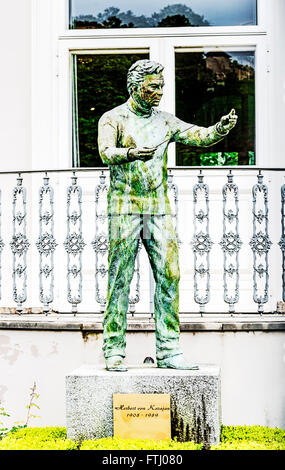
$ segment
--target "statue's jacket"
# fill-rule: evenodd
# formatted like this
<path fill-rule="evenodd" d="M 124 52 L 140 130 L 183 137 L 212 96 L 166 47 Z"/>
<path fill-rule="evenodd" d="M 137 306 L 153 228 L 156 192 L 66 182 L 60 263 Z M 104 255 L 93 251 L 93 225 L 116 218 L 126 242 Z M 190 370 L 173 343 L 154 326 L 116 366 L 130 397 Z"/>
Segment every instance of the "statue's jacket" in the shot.
<path fill-rule="evenodd" d="M 110 187 L 108 193 L 108 215 L 138 214 L 154 214 L 158 215 L 171 214 L 171 209 L 167 193 L 167 150 L 170 142 L 178 142 L 193 146 L 208 147 L 223 139 L 224 135 L 219 134 L 215 125 L 206 128 L 194 125 L 189 129 L 191 124 L 184 122 L 173 115 L 169 113 L 152 108 L 150 115 L 142 115 L 134 111 L 129 101 L 103 114 L 99 121 L 98 128 L 98 143 L 99 151 L 102 161 L 110 167 Z M 128 153 L 129 148 L 139 148 L 142 147 L 157 147 L 152 159 L 145 162 L 138 160 L 132 161 Z"/>

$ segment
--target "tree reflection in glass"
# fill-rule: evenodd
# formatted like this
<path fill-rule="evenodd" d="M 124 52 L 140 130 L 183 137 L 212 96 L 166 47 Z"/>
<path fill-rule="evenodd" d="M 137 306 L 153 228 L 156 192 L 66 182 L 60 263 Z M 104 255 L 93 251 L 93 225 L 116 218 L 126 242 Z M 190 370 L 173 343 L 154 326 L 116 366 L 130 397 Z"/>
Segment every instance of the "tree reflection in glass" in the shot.
<path fill-rule="evenodd" d="M 139 53 L 141 54 L 111 54 L 93 55 L 89 54 L 76 56 L 77 65 L 76 69 L 77 73 L 77 98 L 78 114 L 75 118 L 77 119 L 79 147 L 79 155 L 77 159 L 79 166 L 88 167 L 103 166 L 102 161 L 99 155 L 97 146 L 98 122 L 103 113 L 125 102 L 129 96 L 126 85 L 126 77 L 129 67 L 138 60 L 149 58 L 148 54 Z"/>
<path fill-rule="evenodd" d="M 177 3 L 169 4 L 169 0 L 146 0 L 136 3 L 130 0 L 121 0 L 114 2 L 115 6 L 110 0 L 70 0 L 70 28 L 77 29 L 133 28 L 174 27 L 197 26 L 223 26 L 240 25 L 244 26 L 257 24 L 257 15 L 256 0 L 184 0 L 183 3 Z"/>
<path fill-rule="evenodd" d="M 217 121 L 221 115 L 226 114 L 228 109 L 234 108 L 239 118 L 238 123 L 229 136 L 212 148 L 203 149 L 194 147 L 190 148 L 176 143 L 176 164 L 186 166 L 213 165 L 248 165 L 255 164 L 255 61 L 254 52 L 214 52 L 197 52 L 175 53 L 176 88 L 176 115 L 182 120 L 202 126 L 207 126 Z"/>

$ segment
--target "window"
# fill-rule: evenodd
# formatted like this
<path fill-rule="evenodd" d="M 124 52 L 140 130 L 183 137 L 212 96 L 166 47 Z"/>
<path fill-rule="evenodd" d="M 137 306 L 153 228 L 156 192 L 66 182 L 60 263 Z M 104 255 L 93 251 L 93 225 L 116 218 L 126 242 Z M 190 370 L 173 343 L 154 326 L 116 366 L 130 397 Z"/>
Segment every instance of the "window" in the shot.
<path fill-rule="evenodd" d="M 188 122 L 203 126 L 211 126 L 223 115 L 235 108 L 239 117 L 238 126 L 221 142 L 211 148 L 200 149 L 172 143 L 169 147 L 168 166 L 215 165 L 251 165 L 266 166 L 270 147 L 268 130 L 270 126 L 268 110 L 270 106 L 268 81 L 271 77 L 268 73 L 268 36 L 266 26 L 267 0 L 215 0 L 185 0 L 182 4 L 210 24 L 206 26 L 180 27 L 142 27 L 137 24 L 132 27 L 95 27 L 88 16 L 86 26 L 75 24 L 80 15 L 91 15 L 96 19 L 114 4 L 103 1 L 58 0 L 62 6 L 57 44 L 58 62 L 58 103 L 56 98 L 60 136 L 57 141 L 57 164 L 63 167 L 70 166 L 95 167 L 103 165 L 97 151 L 97 122 L 103 113 L 124 102 L 128 97 L 126 82 L 127 69 L 136 60 L 147 57 L 163 64 L 165 81 L 164 94 L 160 109 L 167 111 Z M 171 6 L 173 15 L 178 4 L 162 0 L 152 2 L 153 8 L 146 2 L 133 2 L 132 6 L 128 0 L 118 0 L 113 7 L 124 13 L 131 10 L 136 17 L 157 17 L 153 13 L 170 12 L 166 7 Z M 118 16 L 123 25 L 127 22 L 126 17 Z M 47 8 L 43 4 L 42 8 L 47 14 Z"/>
<path fill-rule="evenodd" d="M 79 54 L 74 56 L 74 75 L 75 85 L 74 89 L 77 94 L 74 101 L 74 107 L 76 111 L 74 116 L 75 122 L 74 127 L 77 131 L 77 145 L 74 146 L 73 153 L 73 166 L 95 167 L 103 165 L 98 152 L 97 142 L 98 132 L 98 121 L 103 113 L 121 104 L 128 99 L 128 94 L 126 86 L 126 77 L 128 69 L 135 61 L 149 57 L 147 53 L 128 54 L 124 53 L 116 54 L 104 53 L 106 54 Z"/>
<path fill-rule="evenodd" d="M 234 107 L 239 117 L 238 124 L 224 140 L 212 147 L 205 149 L 176 144 L 176 164 L 189 166 L 210 165 L 250 165 L 255 163 L 255 58 L 254 51 L 219 51 L 211 50 L 207 52 L 176 52 L 175 57 L 176 101 L 176 112 L 177 116 L 187 122 L 191 122 L 206 127 L 218 121 L 222 115 L 227 114 Z"/>
<path fill-rule="evenodd" d="M 70 14 L 69 27 L 75 29 L 84 29 L 131 28 L 176 27 L 199 26 L 227 26 L 240 25 L 245 26 L 257 24 L 257 9 L 256 0 L 185 0 L 181 3 L 175 2 L 171 3 L 167 0 L 158 0 L 154 2 L 151 0 L 145 0 L 142 2 L 134 2 L 130 0 L 121 0 L 114 2 L 107 0 L 84 0 L 70 0 Z"/>

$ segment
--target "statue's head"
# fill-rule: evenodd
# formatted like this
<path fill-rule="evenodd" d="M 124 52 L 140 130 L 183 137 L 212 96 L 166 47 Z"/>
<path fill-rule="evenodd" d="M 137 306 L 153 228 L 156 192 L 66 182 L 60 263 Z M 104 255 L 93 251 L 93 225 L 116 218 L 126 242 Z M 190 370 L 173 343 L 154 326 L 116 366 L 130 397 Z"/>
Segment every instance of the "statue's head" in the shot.
<path fill-rule="evenodd" d="M 162 74 L 164 67 L 159 63 L 146 59 L 144 60 L 140 60 L 134 63 L 130 68 L 127 75 L 127 87 L 130 95 L 141 107 L 150 108 L 154 106 L 158 106 L 163 94 L 164 79 Z"/>

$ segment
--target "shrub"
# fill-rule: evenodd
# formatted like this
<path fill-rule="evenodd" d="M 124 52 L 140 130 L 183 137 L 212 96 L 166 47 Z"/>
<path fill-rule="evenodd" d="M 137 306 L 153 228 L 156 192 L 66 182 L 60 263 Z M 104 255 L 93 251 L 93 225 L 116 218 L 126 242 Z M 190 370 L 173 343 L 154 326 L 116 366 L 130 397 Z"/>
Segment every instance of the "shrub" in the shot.
<path fill-rule="evenodd" d="M 66 438 L 66 429 L 62 427 L 54 427 L 38 428 L 34 428 L 23 428 L 9 433 L 4 439 L 0 441 L 0 450 L 74 450 L 78 449 L 78 443 Z"/>
<path fill-rule="evenodd" d="M 0 440 L 2 439 L 10 433 L 22 428 L 26 428 L 28 425 L 31 418 L 36 418 L 37 416 L 32 414 L 32 410 L 34 406 L 35 407 L 39 410 L 39 406 L 34 402 L 39 398 L 39 394 L 36 391 L 36 383 L 35 381 L 33 385 L 30 389 L 30 399 L 28 404 L 26 408 L 27 408 L 27 416 L 25 422 L 20 423 L 16 422 L 8 427 L 2 428 L 0 428 Z M 3 407 L 1 407 L 0 410 L 0 416 L 10 417 L 10 414 L 6 412 L 5 411 Z M 0 426 L 4 423 L 0 422 Z"/>
<path fill-rule="evenodd" d="M 139 439 L 125 439 L 111 438 L 89 440 L 83 441 L 80 446 L 80 450 L 169 450 L 201 450 L 204 446 L 201 444 L 196 444 L 192 442 L 177 442 L 176 440 L 154 441 L 145 440 Z"/>
<path fill-rule="evenodd" d="M 221 442 L 230 442 L 239 440 L 240 441 L 247 441 L 245 440 L 260 442 L 265 442 L 269 443 L 274 441 L 285 444 L 285 430 L 280 429 L 276 428 L 271 428 L 263 426 L 221 426 Z"/>
<path fill-rule="evenodd" d="M 29 437 L 36 438 L 40 439 L 44 441 L 58 439 L 65 439 L 67 435 L 66 428 L 64 427 L 30 427 L 28 428 L 27 427 L 14 431 L 12 434 L 15 439 L 20 439 Z"/>
<path fill-rule="evenodd" d="M 263 426 L 222 426 L 221 429 L 220 444 L 211 447 L 211 450 L 285 450 L 285 430 L 275 428 L 271 428 Z"/>
<path fill-rule="evenodd" d="M 38 427 L 30 428 L 26 427 L 9 432 L 7 436 L 0 441 L 0 450 L 105 450 L 202 450 L 204 445 L 191 442 L 178 442 L 176 439 L 163 441 L 151 441 L 139 439 L 131 439 L 127 440 L 111 438 L 88 440 L 83 441 L 80 446 L 78 442 L 67 439 L 66 428 L 62 427 L 50 427 L 42 428 Z M 285 430 L 260 426 L 222 426 L 221 431 L 221 441 L 219 445 L 212 446 L 210 450 L 285 450 Z"/>
<path fill-rule="evenodd" d="M 266 443 L 267 442 L 248 441 L 236 440 L 238 441 L 227 442 L 223 442 L 219 445 L 211 447 L 211 450 L 242 450 L 240 451 L 247 450 L 285 450 L 285 443 L 274 442 Z"/>

